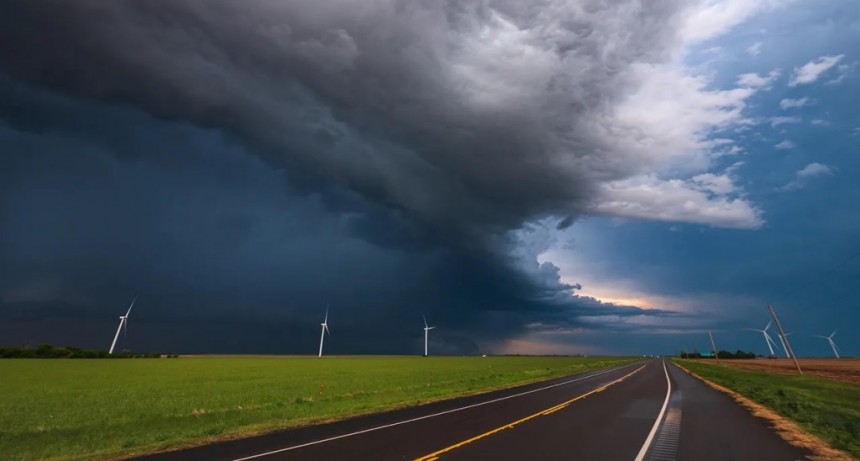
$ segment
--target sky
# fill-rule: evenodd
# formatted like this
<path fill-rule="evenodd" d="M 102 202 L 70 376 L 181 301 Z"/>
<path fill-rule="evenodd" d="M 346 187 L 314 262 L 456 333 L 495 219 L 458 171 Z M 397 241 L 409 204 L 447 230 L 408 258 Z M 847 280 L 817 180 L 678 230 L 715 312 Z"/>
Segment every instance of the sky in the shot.
<path fill-rule="evenodd" d="M 860 355 L 858 300 L 860 272 L 860 111 L 860 4 L 840 1 L 517 1 L 443 2 L 339 0 L 327 2 L 211 1 L 125 3 L 84 1 L 50 3 L 12 0 L 0 7 L 0 345 L 58 344 L 108 349 L 120 316 L 137 296 L 120 349 L 182 353 L 316 354 L 323 315 L 330 312 L 326 354 L 421 354 L 424 314 L 431 325 L 430 351 L 436 354 L 669 354 L 688 349 L 707 350 L 710 330 L 720 349 L 768 352 L 761 334 L 773 304 L 798 356 L 828 356 L 828 341 L 814 336 L 832 334 L 843 355 Z"/>

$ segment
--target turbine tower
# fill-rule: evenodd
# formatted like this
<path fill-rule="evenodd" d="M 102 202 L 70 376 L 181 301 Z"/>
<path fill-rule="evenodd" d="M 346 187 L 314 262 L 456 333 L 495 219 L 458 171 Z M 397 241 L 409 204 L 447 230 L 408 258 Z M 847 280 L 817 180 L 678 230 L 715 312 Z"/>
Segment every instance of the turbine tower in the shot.
<path fill-rule="evenodd" d="M 426 320 L 426 317 L 422 315 L 425 327 L 424 328 L 424 356 L 427 357 L 428 355 L 428 339 L 429 331 L 437 327 L 435 326 L 428 326 L 428 324 Z"/>
<path fill-rule="evenodd" d="M 119 325 L 109 351 L 109 355 L 112 355 L 121 330 L 125 330 L 127 333 L 127 324 L 130 312 L 136 301 L 136 296 L 131 303 L 130 307 L 128 309 L 126 314 L 119 317 L 120 321 Z"/>
<path fill-rule="evenodd" d="M 816 335 L 816 337 L 827 339 L 832 349 L 834 354 L 837 359 L 840 358 L 838 351 L 838 349 L 834 342 L 832 338 L 835 336 L 836 332 L 835 330 L 828 336 Z"/>
<path fill-rule="evenodd" d="M 788 349 L 786 345 L 786 339 L 782 335 L 778 335 L 778 339 L 780 339 L 780 342 L 787 358 L 791 358 Z M 786 333 L 785 336 L 786 337 L 794 333 Z"/>
<path fill-rule="evenodd" d="M 318 357 L 322 357 L 324 340 L 324 338 L 326 333 L 330 334 L 327 323 L 328 311 L 327 307 L 325 316 L 324 321 L 321 325 L 322 329 L 321 330 L 321 337 L 319 351 Z"/>
<path fill-rule="evenodd" d="M 762 333 L 770 352 L 770 356 L 775 356 L 774 350 L 773 348 L 776 344 L 767 332 L 771 325 L 772 325 L 772 321 L 769 321 L 764 330 L 760 330 L 756 329 L 748 329 L 748 330 Z"/>

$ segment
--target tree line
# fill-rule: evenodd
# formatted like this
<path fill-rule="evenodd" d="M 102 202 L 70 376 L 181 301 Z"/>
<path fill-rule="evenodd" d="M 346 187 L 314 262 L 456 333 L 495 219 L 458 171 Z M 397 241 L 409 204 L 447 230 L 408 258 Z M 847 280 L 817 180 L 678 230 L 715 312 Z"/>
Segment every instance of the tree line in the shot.
<path fill-rule="evenodd" d="M 111 354 L 104 350 L 87 350 L 70 346 L 56 346 L 48 344 L 43 344 L 34 348 L 26 346 L 22 347 L 0 347 L 0 358 L 148 358 L 177 357 L 177 355 L 167 355 L 159 353 L 133 353 L 129 351 L 122 351 Z"/>
<path fill-rule="evenodd" d="M 733 353 L 729 351 L 722 350 L 716 355 L 721 359 L 751 359 L 757 357 L 754 353 L 738 350 Z M 681 351 L 678 357 L 692 359 L 713 358 L 713 354 L 711 353 L 704 355 L 698 352 L 693 352 Z"/>

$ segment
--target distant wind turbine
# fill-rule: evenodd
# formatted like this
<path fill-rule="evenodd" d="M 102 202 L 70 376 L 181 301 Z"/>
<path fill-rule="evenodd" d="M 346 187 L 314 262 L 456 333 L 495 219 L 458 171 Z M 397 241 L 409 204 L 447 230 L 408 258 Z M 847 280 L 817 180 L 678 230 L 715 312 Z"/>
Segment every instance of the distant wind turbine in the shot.
<path fill-rule="evenodd" d="M 786 346 L 786 340 L 783 336 L 779 335 L 778 334 L 778 339 L 780 339 L 780 342 L 787 358 L 791 358 L 787 347 Z M 786 337 L 794 333 L 786 333 L 785 335 Z"/>
<path fill-rule="evenodd" d="M 321 337 L 318 357 L 322 357 L 323 350 L 324 338 L 326 333 L 330 334 L 327 323 L 328 313 L 328 309 L 327 307 L 325 316 L 324 321 L 321 325 L 322 329 L 321 330 Z"/>
<path fill-rule="evenodd" d="M 770 357 L 775 355 L 773 348 L 776 344 L 767 332 L 771 325 L 772 325 L 772 321 L 769 321 L 764 330 L 760 330 L 756 329 L 748 329 L 748 330 L 762 333 L 770 352 Z"/>
<path fill-rule="evenodd" d="M 127 331 L 127 324 L 130 312 L 136 301 L 136 296 L 131 303 L 126 314 L 119 317 L 120 321 L 119 325 L 112 343 L 109 351 L 109 355 L 112 355 L 121 330 Z"/>
<path fill-rule="evenodd" d="M 832 349 L 834 354 L 837 359 L 840 358 L 838 351 L 838 349 L 834 342 L 832 338 L 835 336 L 836 332 L 835 329 L 829 336 L 815 335 L 815 336 L 820 338 L 827 339 Z"/>
<path fill-rule="evenodd" d="M 424 357 L 428 356 L 428 339 L 429 331 L 437 327 L 435 326 L 428 326 L 428 324 L 426 320 L 426 317 L 422 315 L 425 327 L 424 328 Z"/>

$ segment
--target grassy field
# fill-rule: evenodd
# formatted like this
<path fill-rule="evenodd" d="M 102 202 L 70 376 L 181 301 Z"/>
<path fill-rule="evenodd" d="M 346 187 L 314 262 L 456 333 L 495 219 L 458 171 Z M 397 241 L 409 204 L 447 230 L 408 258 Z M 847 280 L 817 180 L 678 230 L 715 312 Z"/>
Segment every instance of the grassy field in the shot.
<path fill-rule="evenodd" d="M 322 421 L 402 406 L 415 405 L 444 398 L 621 364 L 633 359 L 557 357 L 353 357 L 208 357 L 169 359 L 84 360 L 66 359 L 0 359 L 0 452 L 4 460 L 45 459 L 95 459 L 118 455 L 147 452 L 211 440 Z"/>
<path fill-rule="evenodd" d="M 792 376 L 745 370 L 687 360 L 678 360 L 679 364 L 702 377 L 739 393 L 798 423 L 809 432 L 819 436 L 836 448 L 844 450 L 860 460 L 860 386 L 834 381 L 812 376 Z"/>

